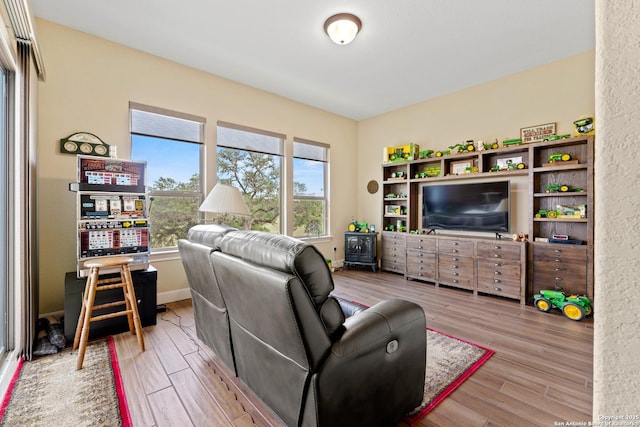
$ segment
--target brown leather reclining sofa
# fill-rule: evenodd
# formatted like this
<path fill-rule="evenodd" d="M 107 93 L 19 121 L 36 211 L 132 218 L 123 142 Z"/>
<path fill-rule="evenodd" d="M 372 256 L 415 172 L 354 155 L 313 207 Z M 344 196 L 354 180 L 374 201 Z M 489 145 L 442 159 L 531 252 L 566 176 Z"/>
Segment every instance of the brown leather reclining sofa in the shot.
<path fill-rule="evenodd" d="M 331 296 L 334 286 L 331 273 L 322 255 L 313 245 L 285 236 L 253 231 L 242 231 L 219 225 L 198 225 L 189 230 L 188 239 L 179 240 L 179 248 L 191 290 L 198 337 L 289 426 L 392 426 L 406 414 L 420 404 L 423 396 L 426 358 L 426 324 L 423 310 L 417 304 L 397 299 L 385 300 L 369 308 Z"/>

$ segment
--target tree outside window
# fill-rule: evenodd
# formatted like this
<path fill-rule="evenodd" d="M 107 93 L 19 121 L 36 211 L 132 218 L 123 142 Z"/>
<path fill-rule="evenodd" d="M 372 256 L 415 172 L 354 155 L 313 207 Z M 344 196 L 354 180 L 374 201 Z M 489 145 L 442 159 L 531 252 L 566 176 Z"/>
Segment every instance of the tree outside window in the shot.
<path fill-rule="evenodd" d="M 223 216 L 218 219 L 226 224 L 237 227 L 276 233 L 282 233 L 281 215 L 282 203 L 281 197 L 282 189 L 282 157 L 284 137 L 285 136 L 226 123 L 219 123 L 217 130 L 217 173 L 219 182 L 239 188 L 250 211 L 250 216 L 242 218 L 230 216 Z"/>
<path fill-rule="evenodd" d="M 217 130 L 217 173 L 219 182 L 236 187 L 240 190 L 251 213 L 249 217 L 219 216 L 218 221 L 236 227 L 278 233 L 282 232 L 285 208 L 288 216 L 293 217 L 293 230 L 288 233 L 300 238 L 326 236 L 328 228 L 328 209 L 327 172 L 329 145 L 296 138 L 293 142 L 292 170 L 293 184 L 293 206 L 287 206 L 287 197 L 282 197 L 283 191 L 284 135 L 249 128 L 242 126 L 219 122 Z"/>

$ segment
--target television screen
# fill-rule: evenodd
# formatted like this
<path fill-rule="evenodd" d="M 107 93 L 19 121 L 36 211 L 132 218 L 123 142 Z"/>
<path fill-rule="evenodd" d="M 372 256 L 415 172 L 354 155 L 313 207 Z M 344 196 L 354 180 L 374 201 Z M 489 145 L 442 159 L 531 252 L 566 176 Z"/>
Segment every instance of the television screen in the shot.
<path fill-rule="evenodd" d="M 510 232 L 510 181 L 496 181 L 494 182 L 437 185 L 424 185 L 423 190 L 423 208 L 422 225 L 424 229 L 434 229 L 491 232 Z"/>

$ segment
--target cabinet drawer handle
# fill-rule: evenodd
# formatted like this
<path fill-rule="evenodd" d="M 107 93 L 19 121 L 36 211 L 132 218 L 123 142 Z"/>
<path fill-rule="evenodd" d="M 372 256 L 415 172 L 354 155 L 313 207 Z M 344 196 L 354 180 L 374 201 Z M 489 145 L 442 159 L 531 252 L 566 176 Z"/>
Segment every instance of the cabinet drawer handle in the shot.
<path fill-rule="evenodd" d="M 453 258 L 453 261 L 459 261 L 459 259 L 457 258 Z"/>
<path fill-rule="evenodd" d="M 423 249 L 423 246 L 419 245 L 421 246 L 418 246 L 418 249 Z"/>
<path fill-rule="evenodd" d="M 457 276 L 460 274 L 457 272 L 453 272 L 453 276 Z"/>
<path fill-rule="evenodd" d="M 559 249 L 554 249 L 554 253 L 560 253 L 563 252 Z"/>
<path fill-rule="evenodd" d="M 419 258 L 418 263 L 423 263 L 423 261 L 424 260 L 420 259 Z"/>
<path fill-rule="evenodd" d="M 494 279 L 494 283 L 501 283 L 501 280 L 499 279 Z"/>
<path fill-rule="evenodd" d="M 554 259 L 554 262 L 562 262 L 562 260 L 560 259 L 556 259 L 558 258 Z"/>
<path fill-rule="evenodd" d="M 458 242 L 453 242 L 454 247 L 455 246 L 458 246 Z"/>
<path fill-rule="evenodd" d="M 459 268 L 458 265 L 453 265 L 452 268 L 457 269 Z"/>
<path fill-rule="evenodd" d="M 494 249 L 501 249 L 501 247 L 499 246 L 494 246 Z"/>
<path fill-rule="evenodd" d="M 451 280 L 454 282 L 452 283 L 458 283 L 458 280 L 456 279 Z"/>
<path fill-rule="evenodd" d="M 499 258 L 502 256 L 499 254 L 494 254 L 494 258 Z"/>
<path fill-rule="evenodd" d="M 458 250 L 457 249 L 453 249 L 452 252 L 454 253 L 458 253 Z"/>
<path fill-rule="evenodd" d="M 424 269 L 421 265 L 420 267 L 419 265 L 418 270 L 423 270 Z"/>
<path fill-rule="evenodd" d="M 553 271 L 563 271 L 563 269 L 559 267 L 557 267 L 553 269 L 555 270 Z"/>
<path fill-rule="evenodd" d="M 494 274 L 496 275 L 500 275 L 503 274 L 499 271 L 494 271 Z"/>
<path fill-rule="evenodd" d="M 495 268 L 496 267 L 498 267 L 502 266 L 502 265 L 498 263 L 494 263 Z"/>
<path fill-rule="evenodd" d="M 494 290 L 497 291 L 502 291 L 502 289 L 498 287 L 495 287 Z"/>
<path fill-rule="evenodd" d="M 562 277 L 555 277 L 554 279 L 557 281 L 562 281 L 563 280 Z"/>

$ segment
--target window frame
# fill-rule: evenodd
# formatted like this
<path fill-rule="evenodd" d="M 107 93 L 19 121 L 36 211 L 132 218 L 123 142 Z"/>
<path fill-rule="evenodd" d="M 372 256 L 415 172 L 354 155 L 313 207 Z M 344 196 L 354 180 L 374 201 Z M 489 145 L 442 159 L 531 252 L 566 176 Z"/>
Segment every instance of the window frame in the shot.
<path fill-rule="evenodd" d="M 279 197 L 279 218 L 278 222 L 279 228 L 278 234 L 285 234 L 287 213 L 286 214 L 285 185 L 286 153 L 285 149 L 286 135 L 278 133 L 222 121 L 218 121 L 216 129 L 216 182 L 219 178 L 218 166 L 218 150 L 221 148 L 261 154 L 272 156 L 277 156 L 279 159 L 279 191 L 278 189 Z M 277 139 L 278 141 L 271 147 L 263 149 L 253 146 L 243 146 L 230 144 L 226 142 L 221 142 L 219 136 L 219 129 L 222 128 L 249 133 Z M 250 210 L 251 210 L 250 202 L 246 202 Z"/>
<path fill-rule="evenodd" d="M 13 318 L 10 299 L 13 289 L 11 285 L 10 275 L 12 271 L 10 253 L 10 248 L 14 240 L 13 235 L 10 231 L 10 211 L 12 190 L 10 186 L 10 176 L 9 172 L 12 163 L 9 158 L 11 151 L 10 147 L 12 130 L 9 118 L 10 110 L 13 104 L 12 87 L 12 71 L 6 68 L 0 63 L 1 72 L 0 81 L 1 87 L 0 91 L 2 102 L 0 106 L 1 133 L 0 138 L 0 235 L 5 236 L 0 243 L 0 314 L 3 318 L 0 322 L 0 366 L 6 355 L 11 342 L 10 329 Z"/>
<path fill-rule="evenodd" d="M 302 240 L 325 239 L 331 237 L 330 228 L 330 211 L 329 207 L 330 197 L 329 192 L 330 148 L 329 144 L 319 142 L 297 137 L 293 138 L 291 161 L 292 169 L 291 177 L 292 199 L 291 213 L 292 221 L 291 235 Z M 295 228 L 293 224 L 294 212 L 296 200 L 324 201 L 323 224 L 323 233 L 312 236 L 294 236 Z M 294 179 L 295 169 L 295 159 L 315 161 L 323 163 L 323 196 L 297 196 L 295 193 Z M 309 156 L 296 155 L 295 144 L 307 145 L 323 149 L 323 154 L 322 159 Z"/>
<path fill-rule="evenodd" d="M 205 165 L 205 136 L 206 118 L 190 114 L 133 102 L 129 102 L 129 110 L 131 151 L 133 152 L 134 137 L 138 136 L 155 138 L 188 144 L 199 144 L 198 157 L 199 191 L 161 190 L 150 190 L 151 183 L 146 181 L 146 193 L 150 200 L 148 204 L 149 208 L 152 206 L 154 197 L 178 197 L 191 198 L 195 199 L 198 206 L 204 201 Z M 176 137 L 174 134 L 170 136 L 157 131 L 141 131 L 140 127 L 135 126 L 134 111 L 153 114 L 172 119 L 178 119 L 192 122 L 199 126 L 198 135 L 194 137 Z M 155 260 L 161 260 L 157 257 L 165 254 L 174 254 L 178 252 L 177 243 L 176 246 L 160 247 L 150 248 L 150 253 Z M 203 216 L 201 212 L 197 210 L 197 216 L 198 222 L 202 221 Z M 153 241 L 153 222 L 150 221 L 150 225 L 151 241 Z"/>

